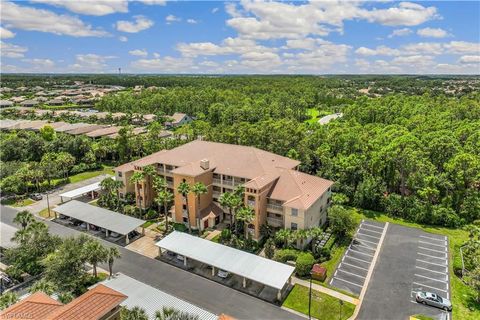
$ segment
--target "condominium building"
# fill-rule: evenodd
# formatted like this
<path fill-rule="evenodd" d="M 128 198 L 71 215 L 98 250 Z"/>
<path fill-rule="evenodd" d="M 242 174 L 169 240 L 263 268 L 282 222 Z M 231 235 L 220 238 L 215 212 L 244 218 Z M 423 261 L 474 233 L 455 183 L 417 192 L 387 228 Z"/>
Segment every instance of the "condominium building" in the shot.
<path fill-rule="evenodd" d="M 151 165 L 156 169 L 158 174 L 166 179 L 169 188 L 174 195 L 174 205 L 171 211 L 173 221 L 181 223 L 190 221 L 192 228 L 202 230 L 216 225 L 229 218 L 228 209 L 220 207 L 219 200 L 222 193 L 231 192 L 238 186 L 242 185 L 245 189 L 244 198 L 244 205 L 253 208 L 256 218 L 247 226 L 254 239 L 260 239 L 260 226 L 266 223 L 276 228 L 305 229 L 321 225 L 326 222 L 326 210 L 330 203 L 332 181 L 303 173 L 298 171 L 299 161 L 274 154 L 257 148 L 196 140 L 170 150 L 163 150 L 138 160 L 120 166 L 115 169 L 117 179 L 123 181 L 124 186 L 120 192 L 122 197 L 129 192 L 135 193 L 138 207 L 149 208 L 155 196 L 151 179 L 147 178 L 135 185 L 129 180 L 135 171 L 142 171 L 145 166 Z M 200 196 L 199 202 L 193 193 L 188 194 L 187 200 L 177 191 L 178 185 L 185 181 L 191 186 L 200 181 L 207 187 L 208 192 Z"/>

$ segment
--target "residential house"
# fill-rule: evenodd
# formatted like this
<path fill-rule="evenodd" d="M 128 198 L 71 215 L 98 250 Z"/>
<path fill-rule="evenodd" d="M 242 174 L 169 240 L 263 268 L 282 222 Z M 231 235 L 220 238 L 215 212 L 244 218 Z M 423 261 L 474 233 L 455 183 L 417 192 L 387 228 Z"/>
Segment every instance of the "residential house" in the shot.
<path fill-rule="evenodd" d="M 13 106 L 14 103 L 12 101 L 6 100 L 0 100 L 0 108 L 9 107 Z"/>
<path fill-rule="evenodd" d="M 173 221 L 183 223 L 190 221 L 192 228 L 202 230 L 229 219 L 228 209 L 220 207 L 219 200 L 222 193 L 231 192 L 238 186 L 245 187 L 244 205 L 252 208 L 255 213 L 255 220 L 247 227 L 254 239 L 260 239 L 260 227 L 266 223 L 276 228 L 305 229 L 321 225 L 326 221 L 326 210 L 330 203 L 332 181 L 327 180 L 298 171 L 299 161 L 291 159 L 252 147 L 224 144 L 197 140 L 170 150 L 164 150 L 116 168 L 116 178 L 122 181 L 124 186 L 120 193 L 135 192 L 138 206 L 144 208 L 151 207 L 155 195 L 151 179 L 147 178 L 141 183 L 134 185 L 130 182 L 130 178 L 135 171 L 142 171 L 145 166 L 151 165 L 156 169 L 158 174 L 166 179 L 169 188 L 174 194 Z M 199 204 L 193 192 L 188 195 L 188 209 L 187 202 L 177 189 L 181 182 L 187 182 L 190 186 L 200 181 L 207 186 L 208 192 L 200 197 Z"/>
<path fill-rule="evenodd" d="M 26 100 L 20 103 L 20 105 L 24 107 L 33 107 L 38 105 L 40 103 L 36 100 Z"/>
<path fill-rule="evenodd" d="M 178 127 L 185 124 L 189 123 L 193 121 L 193 118 L 184 113 L 179 113 L 177 112 L 168 118 L 170 118 L 170 121 L 165 122 L 165 126 L 168 127 Z"/>

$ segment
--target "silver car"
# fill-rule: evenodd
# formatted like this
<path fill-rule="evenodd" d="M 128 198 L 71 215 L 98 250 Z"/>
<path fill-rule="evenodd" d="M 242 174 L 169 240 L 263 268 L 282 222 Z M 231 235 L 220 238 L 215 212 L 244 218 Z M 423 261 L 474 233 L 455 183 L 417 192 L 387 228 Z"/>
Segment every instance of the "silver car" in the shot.
<path fill-rule="evenodd" d="M 452 306 L 451 301 L 438 295 L 434 293 L 423 291 L 421 291 L 416 293 L 416 301 L 425 305 L 428 305 L 440 308 L 445 310 L 446 311 L 450 311 L 452 310 Z"/>

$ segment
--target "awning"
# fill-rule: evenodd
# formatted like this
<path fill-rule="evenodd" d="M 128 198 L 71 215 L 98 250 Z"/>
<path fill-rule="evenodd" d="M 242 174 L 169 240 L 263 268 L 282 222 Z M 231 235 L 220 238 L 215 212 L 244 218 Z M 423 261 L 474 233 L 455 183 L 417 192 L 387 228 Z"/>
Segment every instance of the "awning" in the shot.
<path fill-rule="evenodd" d="M 52 209 L 57 213 L 88 223 L 117 233 L 122 235 L 126 235 L 145 223 L 145 221 L 122 214 L 106 209 L 75 200 L 73 200 Z"/>
<path fill-rule="evenodd" d="M 92 184 L 85 186 L 60 194 L 61 199 L 62 198 L 69 198 L 71 199 L 80 196 L 89 192 L 94 191 L 101 189 L 100 185 L 100 181 Z"/>
<path fill-rule="evenodd" d="M 155 244 L 159 247 L 186 257 L 229 272 L 256 282 L 281 290 L 288 281 L 294 271 L 294 267 L 223 245 L 178 231 L 174 231 Z"/>

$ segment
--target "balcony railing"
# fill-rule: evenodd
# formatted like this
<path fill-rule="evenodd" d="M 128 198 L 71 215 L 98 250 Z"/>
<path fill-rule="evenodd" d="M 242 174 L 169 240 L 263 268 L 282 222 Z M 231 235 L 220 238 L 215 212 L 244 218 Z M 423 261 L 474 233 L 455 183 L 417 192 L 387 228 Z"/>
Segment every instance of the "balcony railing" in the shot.
<path fill-rule="evenodd" d="M 223 183 L 225 185 L 233 186 L 234 185 L 233 180 L 225 180 L 224 178 Z"/>
<path fill-rule="evenodd" d="M 221 179 L 217 178 L 213 178 L 213 183 L 216 184 L 221 184 Z"/>
<path fill-rule="evenodd" d="M 283 219 L 280 219 L 272 217 L 267 217 L 267 221 L 269 225 L 276 227 L 281 226 L 283 226 Z"/>
<path fill-rule="evenodd" d="M 267 204 L 267 208 L 270 209 L 278 211 L 283 212 L 283 207 L 280 205 L 271 204 Z"/>
<path fill-rule="evenodd" d="M 235 180 L 234 182 L 234 186 L 242 185 L 246 182 L 243 181 Z"/>

